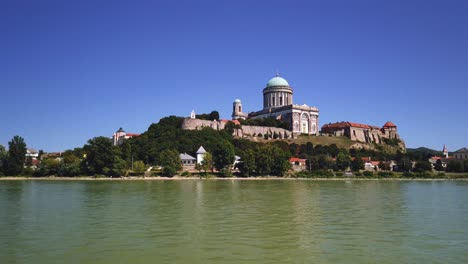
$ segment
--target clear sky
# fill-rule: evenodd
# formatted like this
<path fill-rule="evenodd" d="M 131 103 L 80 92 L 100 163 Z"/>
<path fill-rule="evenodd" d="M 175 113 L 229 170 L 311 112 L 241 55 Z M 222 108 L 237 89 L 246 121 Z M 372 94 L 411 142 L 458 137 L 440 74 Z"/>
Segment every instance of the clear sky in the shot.
<path fill-rule="evenodd" d="M 468 145 L 468 0 L 381 1 L 377 0 L 277 1 L 123 1 L 1 0 L 0 5 L 0 89 L 1 93 L 0 144 L 6 145 L 15 134 L 24 137 L 28 147 L 50 151 L 58 151 L 81 146 L 95 136 L 110 136 L 121 126 L 128 132 L 139 133 L 146 131 L 149 125 L 168 115 L 189 116 L 193 108 L 198 114 L 218 110 L 223 118 L 230 118 L 233 99 L 242 99 L 245 111 L 256 111 L 262 109 L 262 90 L 269 79 L 278 71 L 293 86 L 295 103 L 315 106 L 320 109 L 320 126 L 328 122 L 351 121 L 382 126 L 387 120 L 397 124 L 400 134 L 409 147 L 425 146 L 440 150 L 445 143 L 451 152 Z"/>

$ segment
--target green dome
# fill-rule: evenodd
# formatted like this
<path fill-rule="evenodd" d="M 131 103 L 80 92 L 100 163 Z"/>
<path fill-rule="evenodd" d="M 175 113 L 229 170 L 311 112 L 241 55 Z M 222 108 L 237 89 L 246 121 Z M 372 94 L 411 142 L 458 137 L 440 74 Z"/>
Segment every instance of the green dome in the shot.
<path fill-rule="evenodd" d="M 276 76 L 268 81 L 267 86 L 267 87 L 280 86 L 285 86 L 289 87 L 289 83 L 284 79 L 282 77 Z"/>

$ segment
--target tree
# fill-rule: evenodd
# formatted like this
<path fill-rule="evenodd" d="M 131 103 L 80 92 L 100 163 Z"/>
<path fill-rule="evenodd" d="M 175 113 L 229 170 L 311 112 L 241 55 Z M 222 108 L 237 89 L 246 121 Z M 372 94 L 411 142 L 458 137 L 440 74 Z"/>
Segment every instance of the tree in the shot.
<path fill-rule="evenodd" d="M 401 171 L 407 172 L 410 171 L 412 168 L 412 164 L 411 160 L 407 157 L 403 157 L 397 162 L 398 170 Z"/>
<path fill-rule="evenodd" d="M 442 162 L 439 158 L 436 162 L 435 166 L 434 167 L 435 170 L 438 171 L 442 171 L 444 170 Z"/>
<path fill-rule="evenodd" d="M 225 140 L 217 144 L 213 152 L 213 159 L 214 167 L 219 171 L 225 168 L 229 168 L 232 166 L 235 159 L 234 147 L 231 143 Z"/>
<path fill-rule="evenodd" d="M 347 169 L 350 166 L 351 162 L 351 158 L 349 155 L 342 152 L 341 152 L 337 155 L 336 162 L 336 166 L 338 169 L 339 170 L 343 171 Z"/>
<path fill-rule="evenodd" d="M 180 159 L 179 153 L 174 149 L 166 149 L 160 153 L 159 162 L 159 166 L 160 164 L 163 168 L 163 174 L 170 177 L 174 176 L 176 173 L 182 169 L 182 163 Z"/>
<path fill-rule="evenodd" d="M 213 157 L 211 153 L 207 152 L 206 152 L 203 157 L 203 159 L 201 163 L 201 169 L 204 171 L 203 174 L 206 174 L 208 170 L 212 170 L 213 168 Z"/>
<path fill-rule="evenodd" d="M 255 154 L 253 150 L 249 149 L 250 150 L 245 151 L 243 156 L 241 157 L 241 161 L 238 166 L 242 176 L 246 176 L 247 177 L 252 175 L 256 169 L 255 158 Z"/>
<path fill-rule="evenodd" d="M 357 171 L 362 170 L 364 169 L 364 165 L 365 165 L 363 160 L 362 159 L 358 154 L 351 163 L 351 168 L 353 171 Z"/>
<path fill-rule="evenodd" d="M 2 175 L 4 171 L 4 164 L 6 163 L 7 153 L 4 146 L 2 145 L 0 145 L 0 175 Z"/>
<path fill-rule="evenodd" d="M 86 171 L 89 175 L 102 174 L 110 176 L 116 176 L 121 168 L 121 161 L 120 157 L 116 157 L 113 144 L 110 138 L 104 137 L 96 137 L 89 140 L 87 144 L 82 148 L 86 154 L 86 158 L 83 160 Z"/>
<path fill-rule="evenodd" d="M 427 161 L 418 161 L 417 163 L 416 161 L 415 168 L 412 170 L 415 172 L 421 172 L 432 171 L 432 165 Z"/>
<path fill-rule="evenodd" d="M 389 171 L 390 169 L 390 165 L 387 163 L 382 162 L 384 161 L 380 161 L 378 165 L 378 167 L 382 170 Z"/>
<path fill-rule="evenodd" d="M 271 169 L 273 162 L 273 158 L 271 154 L 270 150 L 267 145 L 265 145 L 260 148 L 256 154 L 255 158 L 256 170 L 257 168 L 256 174 L 262 176 L 270 175 L 271 173 Z"/>
<path fill-rule="evenodd" d="M 9 148 L 7 160 L 6 165 L 6 173 L 9 175 L 14 176 L 19 174 L 23 171 L 25 159 L 26 152 L 26 143 L 25 143 L 23 138 L 19 136 L 14 136 L 12 140 L 7 144 L 9 144 Z"/>
<path fill-rule="evenodd" d="M 284 176 L 285 173 L 290 169 L 291 165 L 289 162 L 290 154 L 282 149 L 276 146 L 271 146 L 271 150 L 270 151 L 272 155 L 273 159 L 273 161 L 271 167 L 271 174 L 275 175 L 276 176 Z"/>
<path fill-rule="evenodd" d="M 463 172 L 464 170 L 464 165 L 462 161 L 460 160 L 452 160 L 447 164 L 447 168 L 446 171 L 449 172 Z"/>
<path fill-rule="evenodd" d="M 135 161 L 133 167 L 133 171 L 138 174 L 140 175 L 144 174 L 144 173 L 146 169 L 146 167 L 143 161 Z"/>

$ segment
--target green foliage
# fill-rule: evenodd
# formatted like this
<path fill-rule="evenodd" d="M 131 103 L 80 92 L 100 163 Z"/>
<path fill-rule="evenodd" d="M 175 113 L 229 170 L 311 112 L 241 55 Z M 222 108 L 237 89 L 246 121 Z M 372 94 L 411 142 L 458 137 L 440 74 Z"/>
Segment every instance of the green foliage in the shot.
<path fill-rule="evenodd" d="M 201 168 L 203 171 L 203 175 L 207 175 L 206 174 L 210 169 L 212 172 L 213 168 L 213 156 L 211 153 L 207 152 L 206 152 L 203 157 L 203 159 L 201 163 Z"/>
<path fill-rule="evenodd" d="M 222 177 L 232 177 L 232 171 L 231 169 L 226 167 L 227 168 L 224 168 L 219 171 L 219 175 Z"/>
<path fill-rule="evenodd" d="M 164 168 L 162 173 L 166 176 L 172 176 L 182 169 L 182 163 L 180 159 L 179 153 L 174 149 L 166 149 L 160 153 L 159 161 L 159 165 L 160 165 Z"/>
<path fill-rule="evenodd" d="M 463 161 L 459 160 L 452 160 L 447 164 L 447 168 L 446 171 L 449 172 L 457 172 L 459 173 L 464 172 L 464 165 Z"/>
<path fill-rule="evenodd" d="M 415 168 L 412 170 L 415 172 L 419 172 L 432 171 L 432 165 L 427 161 L 418 161 L 417 163 L 416 161 Z"/>
<path fill-rule="evenodd" d="M 247 177 L 253 175 L 254 171 L 256 170 L 255 155 L 254 151 L 251 149 L 246 150 L 241 158 L 241 161 L 238 166 L 240 167 L 238 167 L 240 171 L 241 175 Z"/>
<path fill-rule="evenodd" d="M 268 127 L 273 127 L 287 129 L 285 130 L 290 130 L 290 125 L 287 123 L 281 120 L 279 120 L 275 118 L 256 118 L 254 119 L 246 119 L 248 120 L 238 119 L 242 126 L 243 125 L 257 126 Z"/>
<path fill-rule="evenodd" d="M 146 169 L 146 167 L 143 161 L 135 161 L 133 165 L 133 171 L 138 174 L 141 175 L 143 175 L 145 173 Z"/>
<path fill-rule="evenodd" d="M 2 145 L 0 145 L 0 175 L 3 175 L 4 169 L 4 164 L 6 164 L 7 152 L 5 149 L 6 148 Z"/>
<path fill-rule="evenodd" d="M 214 167 L 219 171 L 225 168 L 231 168 L 235 159 L 234 147 L 233 146 L 229 141 L 225 140 L 224 140 L 218 143 L 217 144 L 213 152 L 213 159 Z"/>
<path fill-rule="evenodd" d="M 397 145 L 401 143 L 401 140 L 397 138 L 393 138 L 391 139 L 387 138 L 383 138 L 383 142 L 388 145 L 393 146 L 399 146 Z"/>
<path fill-rule="evenodd" d="M 368 177 L 373 177 L 374 176 L 373 172 L 369 171 L 365 171 L 361 174 L 363 174 L 363 176 Z"/>
<path fill-rule="evenodd" d="M 176 169 L 174 167 L 170 166 L 167 166 L 163 168 L 162 174 L 163 176 L 172 177 L 176 175 L 177 173 Z"/>
<path fill-rule="evenodd" d="M 336 165 L 337 169 L 343 171 L 347 169 L 350 166 L 351 162 L 351 156 L 342 152 L 340 152 L 337 156 L 336 161 Z"/>
<path fill-rule="evenodd" d="M 382 170 L 389 171 L 390 169 L 390 165 L 387 163 L 382 162 L 384 161 L 380 161 L 378 165 L 378 167 Z"/>
<path fill-rule="evenodd" d="M 287 152 L 277 146 L 269 144 L 265 145 L 261 146 L 256 155 L 255 161 L 256 165 L 255 166 L 257 170 L 255 174 L 263 176 L 266 175 L 284 176 L 286 172 L 290 169 L 290 164 L 288 161 L 290 156 L 289 152 Z"/>
<path fill-rule="evenodd" d="M 6 159 L 6 167 L 5 171 L 7 175 L 15 176 L 19 174 L 23 171 L 25 159 L 26 152 L 26 144 L 23 138 L 19 136 L 14 136 L 10 142 L 8 143 L 9 145 L 8 155 Z"/>
<path fill-rule="evenodd" d="M 83 161 L 83 165 L 85 172 L 89 175 L 101 174 L 109 176 L 118 176 L 122 175 L 124 170 L 126 166 L 125 161 L 121 159 L 120 154 L 120 150 L 112 145 L 111 139 L 104 137 L 96 137 L 88 141 L 89 142 L 83 148 L 84 153 L 86 153 L 86 157 Z"/>
<path fill-rule="evenodd" d="M 404 157 L 397 161 L 397 166 L 399 171 L 407 172 L 411 170 L 412 168 L 412 164 L 411 160 L 407 157 Z"/>
<path fill-rule="evenodd" d="M 444 168 L 441 160 L 439 158 L 436 162 L 435 166 L 434 164 L 434 168 L 436 171 L 440 171 L 439 172 L 444 170 Z"/>
<path fill-rule="evenodd" d="M 389 171 L 380 171 L 379 173 L 378 171 L 378 176 L 383 177 L 393 177 L 394 175 L 394 173 Z"/>
<path fill-rule="evenodd" d="M 198 119 L 205 120 L 215 121 L 213 120 L 219 120 L 220 116 L 219 117 L 219 112 L 217 111 L 213 111 L 209 114 L 204 114 L 196 115 L 197 120 Z"/>
<path fill-rule="evenodd" d="M 351 168 L 353 171 L 357 171 L 365 169 L 364 168 L 364 162 L 360 156 L 357 156 L 353 159 L 355 160 L 352 160 L 351 164 Z"/>
<path fill-rule="evenodd" d="M 186 171 L 183 171 L 180 176 L 184 177 L 188 177 L 191 176 L 190 172 Z"/>
<path fill-rule="evenodd" d="M 34 171 L 33 176 L 37 177 L 41 177 L 55 175 L 60 175 L 59 173 L 61 166 L 61 164 L 59 160 L 52 158 L 45 158 L 47 159 L 42 159 L 41 162 L 36 170 Z"/>

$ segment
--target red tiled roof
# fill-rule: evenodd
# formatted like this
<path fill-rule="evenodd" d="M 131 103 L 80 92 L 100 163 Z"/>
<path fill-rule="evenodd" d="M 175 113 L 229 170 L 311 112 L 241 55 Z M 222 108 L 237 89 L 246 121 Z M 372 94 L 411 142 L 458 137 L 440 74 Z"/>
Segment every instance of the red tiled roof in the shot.
<path fill-rule="evenodd" d="M 322 128 L 322 129 L 325 128 L 325 129 L 330 128 L 337 128 L 354 127 L 368 129 L 381 129 L 378 127 L 365 124 L 358 123 L 352 122 L 336 122 L 338 123 L 329 124 L 325 124 Z"/>
<path fill-rule="evenodd" d="M 296 162 L 305 163 L 306 161 L 306 159 L 294 158 L 296 157 L 291 157 L 289 160 L 289 162 Z"/>
<path fill-rule="evenodd" d="M 237 120 L 229 120 L 223 119 L 219 121 L 222 121 L 220 122 L 226 123 L 231 122 L 235 124 L 236 125 L 240 125 L 240 122 Z"/>
<path fill-rule="evenodd" d="M 131 137 L 137 137 L 141 135 L 141 134 L 132 133 L 128 133 L 124 136 Z"/>
<path fill-rule="evenodd" d="M 390 121 L 389 121 L 385 123 L 383 127 L 397 127 L 395 124 Z"/>

